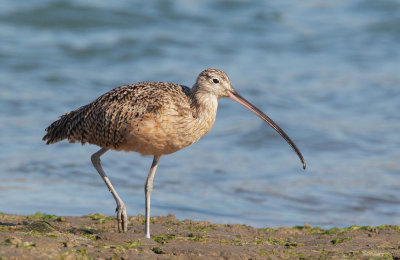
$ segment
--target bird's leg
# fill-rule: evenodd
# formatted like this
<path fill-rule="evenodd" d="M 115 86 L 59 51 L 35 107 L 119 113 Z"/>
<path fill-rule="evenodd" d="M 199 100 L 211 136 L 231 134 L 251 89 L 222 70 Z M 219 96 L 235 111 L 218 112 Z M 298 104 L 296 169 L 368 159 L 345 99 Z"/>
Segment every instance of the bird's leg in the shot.
<path fill-rule="evenodd" d="M 155 155 L 153 159 L 153 162 L 149 172 L 148 175 L 145 185 L 145 204 L 146 202 L 145 209 L 145 238 L 150 238 L 150 198 L 153 187 L 153 182 L 159 160 L 161 156 Z"/>
<path fill-rule="evenodd" d="M 91 156 L 91 160 L 94 166 L 107 186 L 109 190 L 114 198 L 116 202 L 117 206 L 116 213 L 117 211 L 118 231 L 121 232 L 127 232 L 128 221 L 127 218 L 126 208 L 125 204 L 119 196 L 105 173 L 102 168 L 100 158 L 104 153 L 108 151 L 108 148 L 102 148 Z"/>

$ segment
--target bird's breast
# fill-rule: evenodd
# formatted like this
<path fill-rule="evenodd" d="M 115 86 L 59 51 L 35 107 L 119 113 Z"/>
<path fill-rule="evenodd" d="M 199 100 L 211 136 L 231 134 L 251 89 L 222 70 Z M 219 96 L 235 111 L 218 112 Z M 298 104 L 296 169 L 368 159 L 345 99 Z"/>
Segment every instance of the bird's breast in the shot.
<path fill-rule="evenodd" d="M 179 111 L 173 110 L 157 114 L 151 113 L 135 119 L 130 122 L 127 122 L 125 132 L 125 141 L 116 150 L 135 151 L 143 155 L 160 155 L 172 153 L 192 144 L 198 140 L 210 130 L 215 121 L 216 113 L 208 113 L 205 117 L 196 116 L 190 111 Z"/>

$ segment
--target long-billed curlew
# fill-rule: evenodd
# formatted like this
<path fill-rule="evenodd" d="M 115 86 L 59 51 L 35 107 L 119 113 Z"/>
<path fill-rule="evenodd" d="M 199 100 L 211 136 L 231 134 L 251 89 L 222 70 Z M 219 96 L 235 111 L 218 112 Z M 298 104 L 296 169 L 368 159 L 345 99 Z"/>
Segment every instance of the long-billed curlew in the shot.
<path fill-rule="evenodd" d="M 96 144 L 102 148 L 91 156 L 92 163 L 106 184 L 117 204 L 118 232 L 126 232 L 128 224 L 125 204 L 119 196 L 103 170 L 99 158 L 110 149 L 116 150 L 135 151 L 143 155 L 154 155 L 153 161 L 145 185 L 145 237 L 150 239 L 150 197 L 153 186 L 153 181 L 160 157 L 177 151 L 196 142 L 211 129 L 216 117 L 218 99 L 228 97 L 241 104 L 259 116 L 274 129 L 285 139 L 298 155 L 305 169 L 306 165 L 301 153 L 293 142 L 281 128 L 271 119 L 236 92 L 225 72 L 217 69 L 207 69 L 200 73 L 195 84 L 192 88 L 177 84 L 162 82 L 142 82 L 118 87 L 104 94 L 89 104 L 63 115 L 46 129 L 47 133 L 43 138 L 49 145 L 67 138 L 71 143 L 76 142 Z"/>

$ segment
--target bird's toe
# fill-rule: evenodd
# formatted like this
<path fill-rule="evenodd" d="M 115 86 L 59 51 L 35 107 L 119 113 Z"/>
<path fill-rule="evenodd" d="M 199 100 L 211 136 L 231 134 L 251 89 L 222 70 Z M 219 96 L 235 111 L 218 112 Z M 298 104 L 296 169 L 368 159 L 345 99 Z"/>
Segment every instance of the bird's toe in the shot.
<path fill-rule="evenodd" d="M 126 211 L 126 207 L 123 203 L 122 205 L 118 206 L 116 210 L 117 214 L 118 228 L 118 232 L 122 232 L 123 233 L 127 232 L 128 222 L 128 220 Z"/>

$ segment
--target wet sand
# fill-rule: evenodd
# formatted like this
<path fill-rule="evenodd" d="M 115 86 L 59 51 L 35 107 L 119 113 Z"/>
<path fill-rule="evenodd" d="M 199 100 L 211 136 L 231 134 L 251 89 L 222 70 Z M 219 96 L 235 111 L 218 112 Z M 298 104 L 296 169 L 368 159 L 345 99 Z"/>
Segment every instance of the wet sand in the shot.
<path fill-rule="evenodd" d="M 259 229 L 244 225 L 224 225 L 188 220 L 177 220 L 175 216 L 171 215 L 152 218 L 152 239 L 143 239 L 144 219 L 142 215 L 128 218 L 130 223 L 128 233 L 117 233 L 115 218 L 99 214 L 77 217 L 63 217 L 39 213 L 29 216 L 0 214 L 0 259 L 400 259 L 400 226 L 386 225 L 375 227 L 365 227 L 353 226 L 346 228 L 334 228 L 327 230 L 316 227 L 306 226 L 298 226 L 278 229 L 264 228 Z"/>

